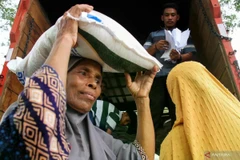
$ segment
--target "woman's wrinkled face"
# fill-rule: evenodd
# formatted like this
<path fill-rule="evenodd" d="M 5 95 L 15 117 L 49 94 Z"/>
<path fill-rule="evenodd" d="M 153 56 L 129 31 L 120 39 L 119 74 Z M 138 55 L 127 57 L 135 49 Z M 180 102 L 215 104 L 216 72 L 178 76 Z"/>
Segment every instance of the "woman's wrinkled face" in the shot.
<path fill-rule="evenodd" d="M 79 112 L 84 114 L 85 113 L 89 111 L 96 100 L 100 95 L 101 93 L 102 73 L 100 64 L 92 60 L 88 59 L 83 59 L 85 60 L 80 61 L 77 66 L 76 66 L 69 72 L 68 72 L 66 89 L 67 95 L 67 101 L 68 105 Z"/>

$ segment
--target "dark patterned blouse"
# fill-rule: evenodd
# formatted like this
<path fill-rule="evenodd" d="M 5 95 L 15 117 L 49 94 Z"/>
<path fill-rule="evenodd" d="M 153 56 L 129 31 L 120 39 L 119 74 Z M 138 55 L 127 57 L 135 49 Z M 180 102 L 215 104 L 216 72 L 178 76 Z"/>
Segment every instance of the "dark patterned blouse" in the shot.
<path fill-rule="evenodd" d="M 25 159 L 37 160 L 54 159 L 68 159 L 70 148 L 65 136 L 65 126 L 66 98 L 66 94 L 63 85 L 54 69 L 44 64 L 26 83 L 24 89 L 19 96 L 18 101 L 18 105 L 4 120 L 0 126 L 0 159 L 3 160 L 16 159 L 20 160 Z"/>

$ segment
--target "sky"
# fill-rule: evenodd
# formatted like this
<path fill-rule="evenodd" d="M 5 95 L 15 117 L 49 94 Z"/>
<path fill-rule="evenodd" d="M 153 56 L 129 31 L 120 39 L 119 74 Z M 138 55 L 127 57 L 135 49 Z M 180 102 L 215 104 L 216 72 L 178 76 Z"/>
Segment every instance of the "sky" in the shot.
<path fill-rule="evenodd" d="M 230 33 L 229 36 L 230 37 L 232 38 L 232 40 L 231 42 L 233 50 L 237 50 L 237 51 L 236 55 L 235 55 L 240 65 L 240 28 L 236 28 L 231 35 Z M 4 55 L 5 56 L 7 54 L 9 47 L 7 46 L 0 46 L 0 74 L 2 71 L 3 65 L 5 61 Z M 9 38 L 10 29 L 12 28 L 9 28 L 9 29 L 5 31 L 1 30 L 0 31 L 1 32 L 0 35 L 0 44 L 4 42 L 6 43 Z M 12 0 L 12 4 L 18 4 L 19 2 L 19 0 Z M 4 23 L 0 18 L 0 25 L 2 25 Z"/>
<path fill-rule="evenodd" d="M 235 55 L 240 65 L 240 28 L 236 28 L 232 34 L 229 34 L 229 37 L 233 38 L 231 42 L 232 48 L 233 50 L 237 50 L 237 51 L 236 55 Z"/>

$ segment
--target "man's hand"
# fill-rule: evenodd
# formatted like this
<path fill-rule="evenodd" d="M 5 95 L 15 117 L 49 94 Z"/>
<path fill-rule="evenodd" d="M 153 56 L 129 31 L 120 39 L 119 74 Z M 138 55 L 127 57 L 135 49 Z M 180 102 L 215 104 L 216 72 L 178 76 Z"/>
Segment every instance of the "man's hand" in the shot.
<path fill-rule="evenodd" d="M 139 72 L 137 73 L 134 81 L 132 82 L 131 76 L 127 73 L 125 73 L 125 77 L 127 86 L 130 92 L 135 99 L 140 98 L 147 98 L 149 97 L 149 93 L 153 82 L 153 80 L 157 72 L 157 66 L 154 66 L 151 71 L 146 71 L 145 73 Z"/>
<path fill-rule="evenodd" d="M 69 40 L 72 41 L 72 47 L 74 47 L 75 46 L 77 41 L 78 27 L 78 22 L 72 18 L 71 17 L 77 18 L 80 17 L 81 13 L 84 12 L 89 12 L 93 10 L 93 6 L 92 6 L 85 4 L 79 4 L 72 7 L 66 12 L 64 14 L 60 22 L 58 27 L 59 31 L 57 37 L 60 38 L 64 38 Z"/>
<path fill-rule="evenodd" d="M 181 54 L 177 51 L 178 50 L 172 49 L 170 55 L 171 60 L 176 61 L 180 59 L 181 58 Z"/>
<path fill-rule="evenodd" d="M 168 41 L 164 40 L 160 40 L 154 44 L 156 49 L 159 50 L 167 50 L 169 48 L 169 44 Z"/>

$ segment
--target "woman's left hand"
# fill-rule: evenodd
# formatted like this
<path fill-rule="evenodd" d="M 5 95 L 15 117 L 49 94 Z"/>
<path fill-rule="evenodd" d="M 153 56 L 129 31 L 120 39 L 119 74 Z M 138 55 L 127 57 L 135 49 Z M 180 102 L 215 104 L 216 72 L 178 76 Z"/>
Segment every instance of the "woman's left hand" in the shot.
<path fill-rule="evenodd" d="M 151 71 L 146 71 L 145 73 L 139 72 L 137 72 L 136 76 L 133 82 L 129 73 L 123 73 L 125 74 L 126 84 L 130 92 L 135 99 L 138 98 L 147 98 L 149 97 L 149 93 L 151 89 L 152 84 L 155 76 L 157 72 L 157 66 L 154 66 Z"/>

